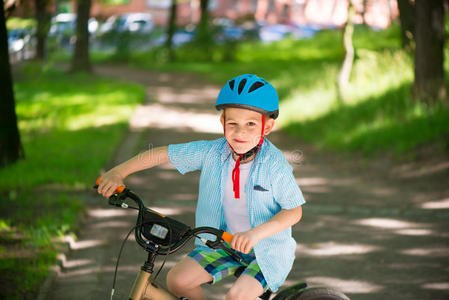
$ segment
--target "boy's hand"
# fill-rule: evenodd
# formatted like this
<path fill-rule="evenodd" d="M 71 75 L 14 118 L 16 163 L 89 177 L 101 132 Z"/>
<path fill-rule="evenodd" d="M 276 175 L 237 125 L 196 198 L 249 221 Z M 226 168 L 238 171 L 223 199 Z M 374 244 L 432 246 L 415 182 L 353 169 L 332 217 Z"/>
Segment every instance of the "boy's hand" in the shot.
<path fill-rule="evenodd" d="M 231 247 L 236 250 L 241 252 L 247 254 L 250 252 L 253 247 L 259 240 L 255 233 L 250 230 L 245 232 L 235 233 L 231 242 Z"/>
<path fill-rule="evenodd" d="M 124 186 L 124 184 L 122 178 L 118 172 L 113 170 L 110 170 L 101 176 L 101 179 L 97 189 L 98 193 L 102 195 L 107 198 L 109 198 L 119 186 Z"/>

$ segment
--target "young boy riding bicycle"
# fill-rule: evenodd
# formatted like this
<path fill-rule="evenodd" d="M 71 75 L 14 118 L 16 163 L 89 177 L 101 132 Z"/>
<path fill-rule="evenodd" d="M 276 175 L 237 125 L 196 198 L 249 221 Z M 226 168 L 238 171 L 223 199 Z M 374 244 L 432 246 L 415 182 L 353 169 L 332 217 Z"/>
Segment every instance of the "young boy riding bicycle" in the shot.
<path fill-rule="evenodd" d="M 135 157 L 115 167 L 103 175 L 97 192 L 108 198 L 118 186 L 123 185 L 123 179 L 131 173 L 169 162 L 182 174 L 192 171 L 201 170 L 195 226 L 209 226 L 225 230 L 234 235 L 230 246 L 241 253 L 245 261 L 245 269 L 226 295 L 226 299 L 255 299 L 268 289 L 275 291 L 282 285 L 291 269 L 295 255 L 296 244 L 291 235 L 291 227 L 301 219 L 302 215 L 301 205 L 305 203 L 301 192 L 292 173 L 292 169 L 280 150 L 265 138 L 272 130 L 276 119 L 279 113 L 278 96 L 274 87 L 263 79 L 254 75 L 245 74 L 232 79 L 225 84 L 221 90 L 216 102 L 216 108 L 223 111 L 220 118 L 224 131 L 224 137 L 213 141 L 198 141 L 157 148 Z M 215 283 L 225 277 L 234 273 L 242 265 L 222 250 L 212 250 L 198 242 L 194 251 L 179 262 L 169 272 L 167 278 L 167 287 L 174 295 L 192 300 L 205 298 L 201 285 L 205 283 Z"/>

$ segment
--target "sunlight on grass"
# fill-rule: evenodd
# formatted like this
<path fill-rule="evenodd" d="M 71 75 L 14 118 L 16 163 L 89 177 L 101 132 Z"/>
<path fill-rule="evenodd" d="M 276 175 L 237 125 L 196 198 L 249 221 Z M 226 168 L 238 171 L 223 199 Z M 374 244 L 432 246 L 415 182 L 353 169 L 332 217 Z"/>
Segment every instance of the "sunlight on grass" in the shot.
<path fill-rule="evenodd" d="M 266 44 L 256 41 L 248 41 L 237 44 L 233 50 L 234 62 L 217 61 L 207 62 L 202 59 L 200 49 L 193 49 L 191 44 L 176 49 L 178 62 L 167 63 L 163 49 L 130 55 L 131 65 L 140 68 L 174 71 L 194 72 L 220 85 L 239 74 L 252 73 L 263 77 L 275 86 L 280 98 L 280 115 L 278 124 L 300 139 L 322 147 L 330 148 L 335 150 L 358 151 L 371 155 L 385 151 L 400 154 L 424 144 L 437 143 L 442 150 L 448 143 L 443 136 L 449 131 L 449 118 L 444 119 L 449 113 L 449 108 L 439 107 L 433 111 L 412 102 L 411 89 L 413 81 L 413 56 L 401 49 L 399 26 L 393 25 L 386 30 L 376 31 L 364 26 L 356 26 L 353 38 L 355 50 L 355 58 L 348 86 L 343 94 L 344 98 L 343 104 L 337 101 L 336 80 L 343 58 L 342 32 L 338 30 L 325 30 L 318 32 L 312 39 L 296 40 L 288 39 Z M 212 51 L 221 52 L 226 50 L 215 45 Z M 449 71 L 449 60 L 445 60 L 445 69 Z M 446 57 L 449 57 L 449 46 L 446 46 Z"/>
<path fill-rule="evenodd" d="M 315 89 L 307 91 L 298 92 L 293 95 L 280 104 L 280 113 L 278 123 L 281 127 L 293 121 L 312 119 L 328 112 L 330 107 L 334 104 L 334 98 L 335 92 L 331 90 L 319 89 Z"/>
<path fill-rule="evenodd" d="M 145 97 L 145 90 L 138 85 L 103 79 L 85 74 L 66 74 L 56 70 L 42 71 L 31 64 L 25 73 L 25 79 L 17 82 L 15 86 L 16 96 L 16 108 L 26 159 L 19 161 L 15 164 L 0 170 L 0 190 L 29 187 L 52 183 L 59 183 L 69 185 L 73 187 L 90 185 L 84 180 L 94 177 L 111 154 L 117 142 L 120 138 L 134 109 Z"/>
<path fill-rule="evenodd" d="M 36 82 L 31 82 L 19 83 L 17 86 L 17 106 L 16 110 L 19 117 L 19 126 L 22 131 L 38 130 L 43 131 L 54 129 L 60 129 L 77 130 L 92 127 L 96 127 L 115 124 L 127 121 L 133 110 L 136 104 L 140 102 L 143 97 L 143 92 L 135 86 L 130 84 L 126 85 L 122 84 L 106 90 L 104 86 L 108 81 L 95 79 L 100 87 L 97 91 L 93 84 L 88 82 L 87 78 L 78 77 L 77 79 L 83 81 L 83 87 L 76 86 L 76 83 L 70 84 L 70 79 L 66 78 L 51 87 L 47 86 L 48 90 L 38 90 L 30 95 L 27 90 L 37 88 Z M 39 82 L 39 85 L 46 85 L 46 83 Z M 50 77 L 46 80 L 53 80 Z M 64 89 L 60 86 L 64 84 Z M 111 81 L 110 86 L 114 85 Z"/>
<path fill-rule="evenodd" d="M 145 89 L 139 85 L 109 80 L 86 74 L 68 74 L 28 62 L 15 84 L 16 109 L 25 158 L 7 167 L 0 169 L 0 192 L 4 197 L 0 203 L 0 237 L 6 246 L 0 249 L 0 269 L 3 278 L 10 288 L 4 290 L 6 299 L 34 299 L 38 290 L 46 276 L 49 268 L 55 261 L 58 243 L 62 238 L 76 231 L 81 216 L 84 210 L 83 192 L 90 187 L 102 168 L 110 157 L 123 134 L 133 110 L 145 97 Z"/>

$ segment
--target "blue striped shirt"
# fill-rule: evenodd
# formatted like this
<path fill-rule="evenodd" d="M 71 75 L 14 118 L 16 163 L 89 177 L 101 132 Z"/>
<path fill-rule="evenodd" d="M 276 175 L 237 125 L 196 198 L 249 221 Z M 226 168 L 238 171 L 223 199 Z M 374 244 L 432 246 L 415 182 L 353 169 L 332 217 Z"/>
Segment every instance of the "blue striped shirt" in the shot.
<path fill-rule="evenodd" d="M 196 212 L 196 226 L 209 226 L 225 230 L 227 229 L 222 204 L 228 169 L 232 151 L 224 137 L 213 141 L 197 141 L 183 144 L 169 145 L 168 150 L 169 159 L 175 168 L 182 174 L 201 169 L 198 200 Z M 246 191 L 251 227 L 255 227 L 266 222 L 282 209 L 291 209 L 303 205 L 305 201 L 293 175 L 291 167 L 280 150 L 275 147 L 272 143 L 265 139 L 254 160 L 245 190 Z M 271 290 L 276 291 L 282 285 L 291 269 L 295 256 L 296 242 L 291 236 L 291 227 L 283 231 L 261 240 L 254 247 L 257 261 L 266 280 Z"/>

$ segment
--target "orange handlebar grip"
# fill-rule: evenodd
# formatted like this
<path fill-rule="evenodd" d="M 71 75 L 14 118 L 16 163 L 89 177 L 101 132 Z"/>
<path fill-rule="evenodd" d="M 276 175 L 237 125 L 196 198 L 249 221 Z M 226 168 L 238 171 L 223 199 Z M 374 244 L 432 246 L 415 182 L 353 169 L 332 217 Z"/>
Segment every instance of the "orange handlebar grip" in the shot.
<path fill-rule="evenodd" d="M 227 242 L 231 243 L 233 236 L 233 235 L 227 232 L 223 232 L 222 237 L 223 240 Z"/>
<path fill-rule="evenodd" d="M 121 193 L 125 190 L 125 186 L 119 186 L 115 191 L 114 193 Z"/>
<path fill-rule="evenodd" d="M 125 189 L 127 187 L 123 186 L 119 186 L 114 192 L 115 194 L 122 193 Z M 98 186 L 101 180 L 101 176 L 99 176 L 96 182 L 97 187 Z"/>

